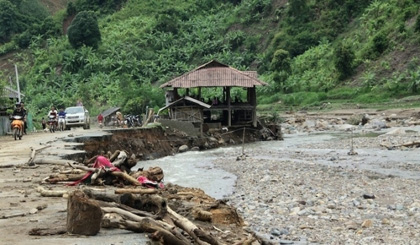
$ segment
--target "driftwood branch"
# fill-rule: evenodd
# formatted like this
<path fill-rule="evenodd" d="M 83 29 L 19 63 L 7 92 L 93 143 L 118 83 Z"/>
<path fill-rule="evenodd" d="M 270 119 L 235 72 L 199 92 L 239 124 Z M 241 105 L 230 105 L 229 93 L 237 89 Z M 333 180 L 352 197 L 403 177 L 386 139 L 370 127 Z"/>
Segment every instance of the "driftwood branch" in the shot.
<path fill-rule="evenodd" d="M 47 145 L 38 149 L 34 149 L 33 147 L 29 148 L 31 149 L 31 154 L 30 158 L 27 163 L 29 166 L 33 166 L 35 164 L 34 162 L 36 155 L 36 153 L 42 150 L 51 146 L 52 145 Z"/>
<path fill-rule="evenodd" d="M 35 164 L 50 164 L 63 165 L 67 166 L 70 163 L 76 163 L 76 162 L 69 160 L 50 159 L 42 158 L 44 159 L 34 159 L 33 162 Z"/>
<path fill-rule="evenodd" d="M 139 210 L 126 205 L 114 202 L 109 202 L 100 200 L 96 200 L 99 204 L 101 207 L 108 208 L 119 208 L 123 210 L 127 211 L 139 216 L 152 218 L 154 219 L 158 219 L 158 217 L 157 216 L 145 211 Z"/>
<path fill-rule="evenodd" d="M 102 211 L 105 213 L 115 213 L 123 217 L 124 219 L 123 221 L 119 221 L 118 224 L 120 227 L 137 232 L 149 232 L 162 239 L 164 244 L 173 244 L 178 245 L 191 244 L 189 240 L 176 230 L 176 228 L 162 221 L 156 220 L 146 217 L 140 217 L 122 209 L 118 208 L 111 208 L 101 207 Z M 102 222 L 105 223 L 112 223 L 111 219 Z"/>
<path fill-rule="evenodd" d="M 120 165 L 124 163 L 127 159 L 127 153 L 124 151 L 120 151 L 116 159 L 117 160 L 112 161 L 112 164 L 115 166 L 120 168 Z"/>
<path fill-rule="evenodd" d="M 131 193 L 134 194 L 154 194 L 158 193 L 158 191 L 157 189 L 147 188 L 132 188 L 128 189 L 124 188 L 124 189 L 119 188 L 121 189 L 116 189 L 115 192 L 117 194 Z"/>
<path fill-rule="evenodd" d="M 169 207 L 167 207 L 167 209 L 168 213 L 175 224 L 189 234 L 197 243 L 201 245 L 206 244 L 216 245 L 219 244 L 217 240 L 208 234 L 191 222 L 191 221 L 175 212 Z"/>
<path fill-rule="evenodd" d="M 40 196 L 47 197 L 63 197 L 63 195 L 68 194 L 68 191 L 64 190 L 47 190 L 40 186 L 37 189 L 37 191 L 42 195 Z"/>
<path fill-rule="evenodd" d="M 139 181 L 128 174 L 124 172 L 114 171 L 111 173 L 115 176 L 122 178 L 126 180 L 133 185 L 138 186 L 142 185 Z"/>

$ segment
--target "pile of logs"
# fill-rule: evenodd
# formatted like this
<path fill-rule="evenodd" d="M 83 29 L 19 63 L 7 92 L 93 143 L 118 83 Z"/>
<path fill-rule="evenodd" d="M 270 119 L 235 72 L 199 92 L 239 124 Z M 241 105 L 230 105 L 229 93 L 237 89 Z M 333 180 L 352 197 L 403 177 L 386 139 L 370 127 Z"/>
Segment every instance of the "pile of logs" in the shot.
<path fill-rule="evenodd" d="M 60 191 L 39 187 L 38 192 L 45 197 L 67 197 L 67 212 L 66 233 L 91 236 L 97 235 L 101 228 L 115 228 L 128 230 L 141 233 L 147 233 L 149 238 L 157 244 L 212 244 L 260 244 L 260 238 L 243 230 L 243 221 L 234 209 L 222 201 L 211 198 L 199 189 L 182 187 L 170 184 L 164 187 L 145 185 L 138 181 L 141 176 L 151 182 L 162 183 L 164 176 L 162 169 L 158 167 L 153 167 L 146 170 L 130 171 L 137 162 L 134 156 L 128 157 L 124 151 L 118 151 L 114 153 L 105 155 L 119 171 L 112 171 L 107 168 L 94 168 L 98 155 L 83 163 L 62 160 L 50 162 L 44 159 L 36 159 L 34 153 L 31 159 L 31 164 L 42 164 L 49 163 L 63 165 L 59 172 L 52 174 L 43 180 L 43 184 L 64 184 L 71 185 L 76 182 L 87 184 L 77 187 Z M 77 182 L 85 177 L 88 172 L 91 176 L 82 182 Z M 40 231 L 34 230 L 31 234 L 40 235 Z"/>
<path fill-rule="evenodd" d="M 130 230 L 136 232 L 145 232 L 149 233 L 149 238 L 162 244 L 221 244 L 214 237 L 202 229 L 186 218 L 172 210 L 167 204 L 167 200 L 159 195 L 153 194 L 148 194 L 138 195 L 130 193 L 120 194 L 110 194 L 105 191 L 88 188 L 84 188 L 80 190 L 76 190 L 70 194 L 68 200 L 67 231 L 73 234 L 90 235 L 96 235 L 99 231 L 101 227 L 108 228 L 117 228 Z"/>
<path fill-rule="evenodd" d="M 141 168 L 137 171 L 131 171 L 131 168 L 135 166 L 137 162 L 136 158 L 134 156 L 128 157 L 126 151 L 117 151 L 112 154 L 108 153 L 105 157 L 111 162 L 113 166 L 122 171 L 113 171 L 107 168 L 94 168 L 93 164 L 98 157 L 97 155 L 89 159 L 84 164 L 63 160 L 54 160 L 51 162 L 45 159 L 35 160 L 34 162 L 38 164 L 47 164 L 52 163 L 57 164 L 61 164 L 66 168 L 57 173 L 55 173 L 44 179 L 44 182 L 52 184 L 61 183 L 72 184 L 71 182 L 75 183 L 83 178 L 87 173 L 91 173 L 89 179 L 89 183 L 84 183 L 92 185 L 105 185 L 124 186 L 128 184 L 136 186 L 141 186 L 142 184 L 136 179 L 140 176 L 143 176 L 149 180 L 158 183 L 162 182 L 164 177 L 162 169 L 159 167 L 152 167 L 147 170 Z"/>

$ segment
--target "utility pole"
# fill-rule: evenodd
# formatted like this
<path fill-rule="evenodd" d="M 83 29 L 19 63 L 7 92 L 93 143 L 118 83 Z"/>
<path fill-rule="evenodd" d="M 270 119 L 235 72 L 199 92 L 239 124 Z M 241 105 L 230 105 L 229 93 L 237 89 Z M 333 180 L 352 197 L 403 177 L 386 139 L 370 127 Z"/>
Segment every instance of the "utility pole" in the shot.
<path fill-rule="evenodd" d="M 19 80 L 17 66 L 15 63 L 16 82 L 17 83 L 18 99 L 19 104 L 21 101 L 21 96 L 20 89 Z"/>

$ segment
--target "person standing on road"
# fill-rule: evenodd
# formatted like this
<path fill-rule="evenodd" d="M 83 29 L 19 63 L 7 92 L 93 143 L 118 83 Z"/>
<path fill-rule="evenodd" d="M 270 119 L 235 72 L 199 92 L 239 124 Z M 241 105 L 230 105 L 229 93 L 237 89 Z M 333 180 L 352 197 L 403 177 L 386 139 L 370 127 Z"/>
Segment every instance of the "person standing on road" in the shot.
<path fill-rule="evenodd" d="M 98 122 L 98 123 L 102 123 L 103 121 L 103 117 L 101 113 L 100 113 L 97 118 Z"/>
<path fill-rule="evenodd" d="M 45 130 L 46 128 L 46 122 L 44 118 L 43 117 L 41 122 L 42 124 L 42 129 Z"/>
<path fill-rule="evenodd" d="M 76 106 L 83 106 L 83 104 L 81 100 L 79 99 L 76 104 Z"/>

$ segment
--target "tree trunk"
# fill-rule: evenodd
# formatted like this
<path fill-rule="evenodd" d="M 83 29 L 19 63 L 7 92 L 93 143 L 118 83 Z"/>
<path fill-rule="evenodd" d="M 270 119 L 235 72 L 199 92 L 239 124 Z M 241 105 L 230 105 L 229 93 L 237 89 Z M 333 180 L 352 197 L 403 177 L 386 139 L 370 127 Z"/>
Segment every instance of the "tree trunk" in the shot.
<path fill-rule="evenodd" d="M 76 190 L 69 195 L 68 203 L 67 208 L 67 231 L 73 234 L 86 235 L 90 236 L 95 235 L 99 232 L 102 218 L 102 212 L 100 207 L 98 203 L 94 200 L 89 199 L 82 191 Z"/>

